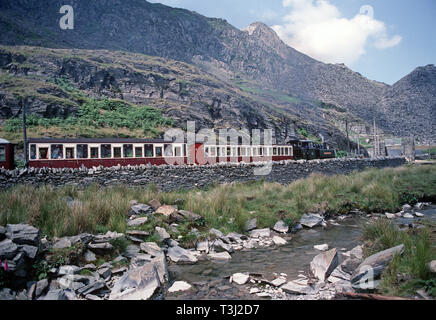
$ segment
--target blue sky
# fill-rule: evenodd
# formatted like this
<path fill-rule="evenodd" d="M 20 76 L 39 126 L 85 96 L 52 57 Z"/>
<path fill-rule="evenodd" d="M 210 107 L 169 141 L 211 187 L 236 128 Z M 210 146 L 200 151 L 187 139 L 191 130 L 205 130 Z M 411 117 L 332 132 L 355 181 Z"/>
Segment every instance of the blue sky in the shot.
<path fill-rule="evenodd" d="M 419 66 L 436 63 L 436 0 L 260 0 L 149 0 L 149 2 L 158 2 L 175 7 L 189 9 L 209 17 L 223 18 L 236 27 L 242 29 L 256 21 L 261 21 L 272 27 L 287 44 L 323 62 L 336 63 L 344 63 L 353 70 L 359 72 L 370 79 L 393 84 Z"/>

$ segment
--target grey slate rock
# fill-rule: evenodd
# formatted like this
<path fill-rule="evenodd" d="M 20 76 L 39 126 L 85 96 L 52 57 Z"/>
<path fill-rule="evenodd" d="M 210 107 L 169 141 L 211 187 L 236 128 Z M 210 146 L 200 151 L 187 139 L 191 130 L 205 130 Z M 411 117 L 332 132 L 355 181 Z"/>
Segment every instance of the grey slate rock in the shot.
<path fill-rule="evenodd" d="M 9 260 L 14 258 L 18 252 L 18 246 L 9 239 L 6 239 L 0 242 L 0 258 L 1 260 L 5 260 L 5 259 Z"/>
<path fill-rule="evenodd" d="M 7 232 L 7 237 L 17 244 L 25 244 L 33 246 L 39 246 L 40 230 L 36 228 L 26 224 L 17 224 L 13 225 L 9 224 L 6 226 Z"/>

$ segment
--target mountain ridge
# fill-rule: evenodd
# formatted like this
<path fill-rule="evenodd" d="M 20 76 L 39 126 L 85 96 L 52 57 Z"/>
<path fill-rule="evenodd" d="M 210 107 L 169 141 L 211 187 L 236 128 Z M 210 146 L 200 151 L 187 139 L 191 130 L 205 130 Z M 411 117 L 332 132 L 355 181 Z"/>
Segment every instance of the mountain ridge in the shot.
<path fill-rule="evenodd" d="M 405 101 L 396 101 L 392 94 L 394 86 L 368 79 L 341 64 L 324 64 L 286 45 L 271 28 L 257 21 L 241 31 L 222 19 L 205 17 L 195 12 L 137 0 L 132 1 L 104 0 L 97 3 L 78 0 L 71 1 L 75 11 L 77 29 L 64 32 L 56 24 L 61 15 L 57 12 L 63 2 L 55 0 L 46 0 L 35 2 L 28 0 L 1 0 L 0 7 L 4 13 L 0 15 L 0 26 L 9 25 L 7 32 L 0 34 L 0 43 L 8 45 L 33 45 L 88 49 L 102 49 L 135 52 L 182 61 L 196 65 L 205 71 L 228 83 L 240 82 L 254 90 L 274 90 L 296 98 L 334 106 L 340 109 L 346 109 L 351 115 L 371 124 L 374 118 L 379 126 L 388 133 L 399 136 L 415 135 L 422 141 L 436 140 L 435 134 L 431 127 L 433 122 L 425 122 L 423 130 L 415 130 L 420 124 L 419 118 L 431 118 L 435 108 L 430 101 L 436 97 L 431 90 L 421 90 L 426 85 L 420 82 L 418 86 L 395 87 L 409 91 L 404 96 Z M 391 114 L 398 102 L 405 121 L 411 123 L 405 128 L 399 127 L 398 117 L 390 121 Z M 416 110 L 410 115 L 407 108 L 407 96 L 413 106 L 425 102 L 422 113 Z M 423 99 L 418 99 L 418 93 L 429 96 Z M 21 26 L 13 21 L 23 21 Z M 431 75 L 435 70 L 427 70 Z"/>

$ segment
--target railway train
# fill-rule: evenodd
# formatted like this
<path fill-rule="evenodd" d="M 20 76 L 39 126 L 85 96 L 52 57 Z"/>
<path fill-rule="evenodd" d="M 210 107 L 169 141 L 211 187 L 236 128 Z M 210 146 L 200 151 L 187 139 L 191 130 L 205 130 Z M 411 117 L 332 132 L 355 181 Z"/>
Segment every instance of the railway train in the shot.
<path fill-rule="evenodd" d="M 307 160 L 332 158 L 336 157 L 335 149 L 329 149 L 325 144 L 321 145 L 309 140 L 294 139 L 285 144 L 278 144 L 269 146 L 259 145 L 216 145 L 208 143 L 196 143 L 188 147 L 186 141 L 182 143 L 160 139 L 125 139 L 119 138 L 73 139 L 32 138 L 27 140 L 28 152 L 28 161 L 29 167 L 39 168 L 43 167 L 56 168 L 79 168 L 83 166 L 89 168 L 100 166 L 106 167 L 148 164 L 154 165 L 175 164 L 211 164 L 223 162 L 250 162 L 292 160 L 306 159 Z M 14 145 L 0 138 L 0 168 L 14 169 Z"/>

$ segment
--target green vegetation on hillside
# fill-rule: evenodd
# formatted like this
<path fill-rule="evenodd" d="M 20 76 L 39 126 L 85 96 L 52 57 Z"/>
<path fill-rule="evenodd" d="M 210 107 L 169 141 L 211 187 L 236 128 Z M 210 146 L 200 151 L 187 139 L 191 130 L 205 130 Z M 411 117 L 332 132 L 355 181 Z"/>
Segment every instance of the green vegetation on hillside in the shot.
<path fill-rule="evenodd" d="M 287 186 L 263 181 L 212 186 L 203 190 L 195 189 L 190 191 L 158 192 L 155 187 L 143 188 L 136 188 L 125 186 L 103 188 L 92 186 L 82 190 L 71 186 L 58 188 L 47 186 L 38 188 L 22 185 L 0 192 L 0 201 L 3 205 L 0 214 L 0 225 L 24 222 L 38 226 L 47 234 L 54 236 L 73 235 L 82 232 L 94 232 L 105 230 L 124 232 L 126 228 L 126 218 L 130 208 L 129 201 L 134 199 L 142 203 L 146 203 L 154 198 L 165 204 L 173 204 L 176 199 L 183 199 L 184 203 L 179 209 L 191 210 L 203 216 L 205 221 L 202 231 L 214 227 L 225 232 L 234 231 L 243 233 L 245 221 L 257 217 L 258 227 L 273 227 L 278 220 L 282 219 L 291 225 L 297 222 L 302 214 L 309 212 L 320 212 L 328 214 L 344 214 L 355 208 L 367 212 L 393 212 L 408 202 L 436 196 L 436 173 L 435 166 L 426 166 L 412 167 L 406 166 L 394 169 L 373 169 L 347 175 L 327 176 L 316 174 L 306 179 L 297 181 Z M 65 197 L 70 197 L 78 201 L 74 206 L 67 205 Z M 188 230 L 189 226 L 180 226 Z M 159 221 L 155 223 L 166 223 Z"/>
<path fill-rule="evenodd" d="M 75 129 L 82 133 L 94 129 L 104 128 L 119 129 L 124 128 L 130 130 L 141 129 L 143 134 L 154 136 L 160 134 L 159 128 L 173 125 L 173 120 L 164 117 L 159 109 L 148 106 L 136 106 L 122 100 L 104 98 L 100 100 L 88 97 L 72 85 L 66 78 L 61 77 L 53 79 L 49 82 L 63 90 L 73 100 L 80 101 L 81 105 L 78 110 L 77 114 L 65 118 L 46 118 L 35 115 L 29 115 L 26 119 L 26 123 L 29 129 L 37 127 L 42 127 L 48 129 L 52 127 L 58 127 L 67 131 L 71 131 Z M 9 118 L 4 125 L 4 131 L 11 133 L 21 132 L 22 128 L 22 118 Z"/>

